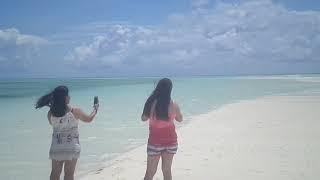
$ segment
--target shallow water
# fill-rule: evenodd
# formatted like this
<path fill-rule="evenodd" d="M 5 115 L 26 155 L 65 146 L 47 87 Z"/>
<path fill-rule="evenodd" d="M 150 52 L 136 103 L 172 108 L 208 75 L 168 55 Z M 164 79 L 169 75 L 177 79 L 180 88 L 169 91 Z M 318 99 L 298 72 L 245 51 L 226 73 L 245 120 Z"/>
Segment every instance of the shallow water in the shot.
<path fill-rule="evenodd" d="M 81 123 L 80 128 L 80 139 L 82 147 L 81 157 L 77 169 L 77 175 L 97 168 L 104 162 L 118 155 L 146 142 L 148 131 L 147 125 L 139 120 L 144 102 L 153 89 L 157 78 L 137 78 L 135 79 L 70 79 L 66 80 L 50 79 L 14 79 L 0 80 L 0 111 L 1 115 L 0 158 L 0 179 L 12 180 L 17 179 L 25 179 L 40 180 L 47 179 L 50 171 L 50 162 L 48 158 L 48 152 L 51 139 L 51 129 L 46 118 L 47 109 L 35 110 L 34 105 L 36 99 L 58 85 L 63 84 L 69 87 L 73 105 L 83 108 L 86 112 L 90 112 L 94 96 L 99 96 L 100 102 L 99 114 L 93 123 L 89 124 Z M 307 94 L 316 92 L 320 92 L 320 75 L 296 75 L 294 76 L 257 76 L 235 77 L 220 77 L 174 78 L 173 99 L 179 103 L 186 118 L 207 112 L 223 105 L 241 100 L 254 98 L 267 95 L 287 95 L 301 93 Z"/>

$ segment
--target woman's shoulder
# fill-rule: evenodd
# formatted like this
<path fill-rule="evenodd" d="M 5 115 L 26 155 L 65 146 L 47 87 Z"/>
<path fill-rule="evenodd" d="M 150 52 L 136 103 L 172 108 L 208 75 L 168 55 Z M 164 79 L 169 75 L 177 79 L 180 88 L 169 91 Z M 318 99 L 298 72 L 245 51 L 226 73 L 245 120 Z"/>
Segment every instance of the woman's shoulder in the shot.
<path fill-rule="evenodd" d="M 79 115 L 81 111 L 81 109 L 79 107 L 75 106 L 69 106 L 69 111 L 77 120 L 79 116 Z"/>
<path fill-rule="evenodd" d="M 173 100 L 171 100 L 169 107 L 170 110 L 171 108 L 171 111 L 176 112 L 177 108 L 179 108 L 178 104 Z"/>
<path fill-rule="evenodd" d="M 79 111 L 82 109 L 74 105 L 68 105 L 68 111 L 70 112 L 74 112 Z"/>
<path fill-rule="evenodd" d="M 175 108 L 179 106 L 177 102 L 173 100 L 171 100 L 170 105 L 171 105 Z"/>

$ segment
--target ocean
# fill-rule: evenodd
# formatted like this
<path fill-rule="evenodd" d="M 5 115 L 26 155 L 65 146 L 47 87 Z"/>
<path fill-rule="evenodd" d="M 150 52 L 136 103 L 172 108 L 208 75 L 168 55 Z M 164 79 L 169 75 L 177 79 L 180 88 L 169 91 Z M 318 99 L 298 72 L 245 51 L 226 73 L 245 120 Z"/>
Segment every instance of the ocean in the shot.
<path fill-rule="evenodd" d="M 158 78 L 110 78 L 82 79 L 0 79 L 0 108 L 1 120 L 0 133 L 0 179 L 13 180 L 23 179 L 38 180 L 49 179 L 51 164 L 48 155 L 51 139 L 52 130 L 46 117 L 48 108 L 37 110 L 33 107 L 37 99 L 51 90 L 58 85 L 67 85 L 70 91 L 71 105 L 79 107 L 88 113 L 92 110 L 93 96 L 99 96 L 100 104 L 99 112 L 93 123 L 80 123 L 80 141 L 82 148 L 81 156 L 77 166 L 77 177 L 101 167 L 104 163 L 121 154 L 146 143 L 148 134 L 148 125 L 140 120 L 142 109 L 146 99 L 153 89 Z M 306 95 L 320 92 L 320 75 L 276 75 L 272 76 L 248 76 L 218 77 L 197 77 L 173 78 L 173 98 L 180 106 L 185 118 L 185 123 L 191 122 L 192 117 L 211 111 L 227 104 L 243 100 L 253 99 L 264 96 L 275 95 L 285 96 L 290 95 Z"/>

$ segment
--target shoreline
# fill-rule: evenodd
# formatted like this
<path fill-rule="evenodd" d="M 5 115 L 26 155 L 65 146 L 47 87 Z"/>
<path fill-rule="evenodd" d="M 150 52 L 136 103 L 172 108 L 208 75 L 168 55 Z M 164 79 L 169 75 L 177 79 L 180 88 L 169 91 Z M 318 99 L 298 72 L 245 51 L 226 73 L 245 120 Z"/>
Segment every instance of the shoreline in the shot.
<path fill-rule="evenodd" d="M 280 96 L 268 96 L 262 97 L 252 100 L 241 100 L 238 102 L 224 105 L 205 114 L 195 116 L 185 124 L 177 130 L 178 135 L 179 147 L 177 154 L 173 163 L 173 179 L 202 179 L 206 178 L 215 179 L 298 179 L 317 179 L 320 175 L 317 171 L 320 167 L 320 159 L 316 155 L 320 147 L 320 143 L 317 143 L 316 137 L 320 137 L 320 132 L 316 132 L 320 124 L 316 121 L 320 114 L 319 112 L 315 111 L 316 107 L 320 107 L 320 97 L 317 93 L 316 95 Z M 116 179 L 142 179 L 143 177 L 146 165 L 146 144 L 144 144 L 116 157 L 110 161 L 104 163 L 100 169 L 94 170 L 83 176 L 79 177 L 81 180 Z M 160 164 L 155 179 L 162 179 Z M 308 117 L 308 123 L 300 120 Z M 228 173 L 230 169 L 235 173 Z M 200 140 L 194 142 L 195 138 Z M 298 162 L 305 162 L 301 164 Z"/>

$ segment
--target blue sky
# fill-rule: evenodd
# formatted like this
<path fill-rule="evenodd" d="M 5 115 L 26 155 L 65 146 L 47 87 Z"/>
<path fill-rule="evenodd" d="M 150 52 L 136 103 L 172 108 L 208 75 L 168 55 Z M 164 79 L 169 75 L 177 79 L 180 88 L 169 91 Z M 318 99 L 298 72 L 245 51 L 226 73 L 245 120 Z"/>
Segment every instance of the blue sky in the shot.
<path fill-rule="evenodd" d="M 123 0 L 78 0 L 58 1 L 31 0 L 27 1 L 3 0 L 0 3 L 0 77 L 21 76 L 89 76 L 172 75 L 268 74 L 277 73 L 314 73 L 320 71 L 319 53 L 320 49 L 320 1 L 308 0 L 215 0 L 164 0 L 160 1 L 140 0 L 135 1 Z"/>
<path fill-rule="evenodd" d="M 26 33 L 34 33 L 39 35 L 46 34 L 62 30 L 61 28 L 98 21 L 127 21 L 136 24 L 146 24 L 144 25 L 155 24 L 165 21 L 168 15 L 179 12 L 181 13 L 191 11 L 190 0 L 179 0 L 175 1 L 169 0 L 163 0 L 159 1 L 155 0 L 138 0 L 133 2 L 132 0 L 96 0 L 92 1 L 86 0 L 72 0 L 64 1 L 60 0 L 54 1 L 44 0 L 31 0 L 27 1 L 15 0 L 1 0 L 0 15 L 1 28 L 8 28 L 15 27 Z M 320 1 L 310 0 L 275 0 L 275 2 L 282 4 L 290 9 L 302 11 L 305 10 L 320 10 Z M 242 1 L 232 0 L 225 0 L 222 2 L 231 2 L 236 3 Z"/>
<path fill-rule="evenodd" d="M 133 1 L 127 0 L 96 0 L 92 1 L 86 0 L 51 1 L 35 0 L 26 1 L 10 0 L 6 0 L 1 2 L 0 11 L 0 19 L 3 27 L 16 27 L 27 33 L 47 34 L 62 27 L 89 23 L 97 21 L 128 21 L 135 24 L 157 24 L 165 20 L 169 14 L 177 12 L 184 12 L 190 10 L 189 0 L 181 0 L 177 1 L 167 0 L 158 1 L 142 0 Z"/>

